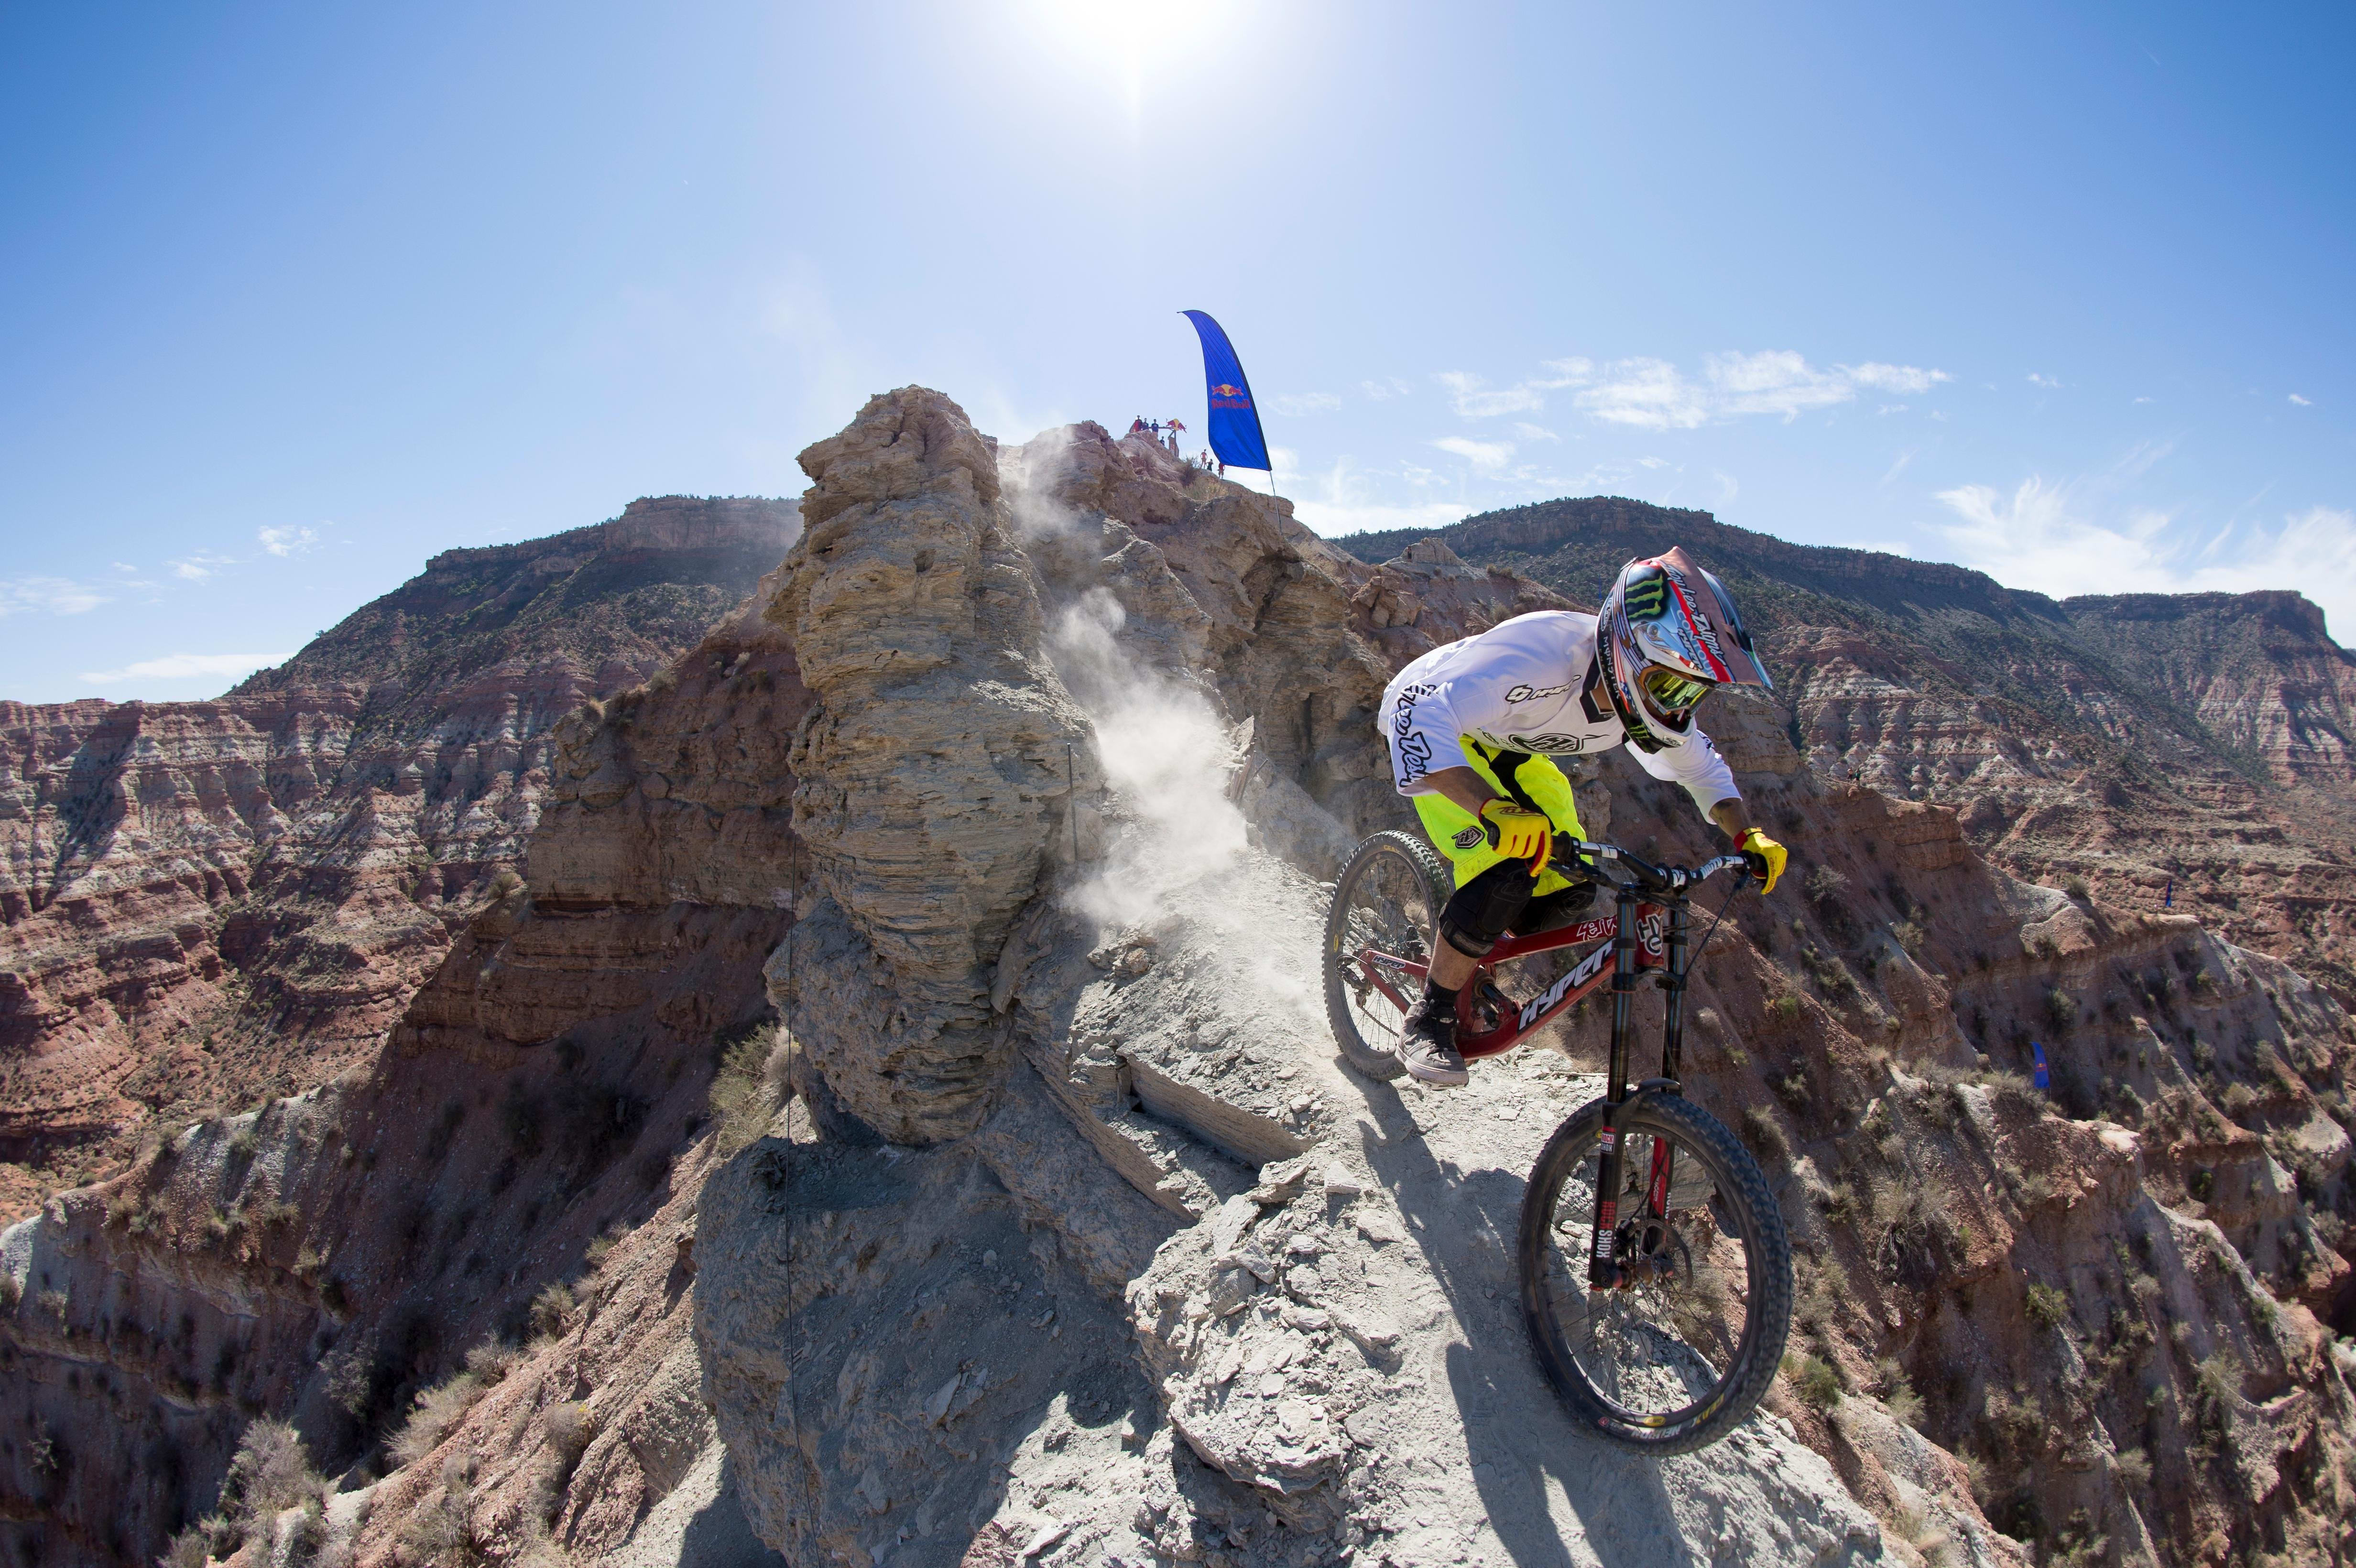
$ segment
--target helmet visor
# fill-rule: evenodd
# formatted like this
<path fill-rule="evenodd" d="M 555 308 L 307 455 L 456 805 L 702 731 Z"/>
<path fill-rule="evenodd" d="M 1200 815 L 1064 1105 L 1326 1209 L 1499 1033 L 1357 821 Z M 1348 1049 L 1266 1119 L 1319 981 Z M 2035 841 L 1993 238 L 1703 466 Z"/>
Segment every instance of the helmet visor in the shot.
<path fill-rule="evenodd" d="M 1689 709 L 1712 689 L 1712 683 L 1693 678 L 1680 671 L 1660 665 L 1647 665 L 1639 677 L 1639 684 L 1649 705 L 1664 714 L 1676 714 Z"/>

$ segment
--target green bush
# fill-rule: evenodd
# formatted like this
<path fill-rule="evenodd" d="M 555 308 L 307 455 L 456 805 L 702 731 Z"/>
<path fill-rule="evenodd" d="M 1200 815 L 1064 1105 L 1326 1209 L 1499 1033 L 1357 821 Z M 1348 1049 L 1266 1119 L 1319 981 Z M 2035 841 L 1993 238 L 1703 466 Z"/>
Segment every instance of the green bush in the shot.
<path fill-rule="evenodd" d="M 1786 1358 L 1785 1371 L 1792 1378 L 1795 1393 L 1802 1403 L 1819 1411 L 1829 1411 L 1838 1405 L 1844 1393 L 1838 1371 L 1828 1363 L 1813 1355 L 1796 1359 Z"/>
<path fill-rule="evenodd" d="M 2066 1294 L 2057 1287 L 2032 1283 L 2027 1289 L 2026 1310 L 2032 1321 L 2048 1329 L 2059 1331 L 2072 1321 L 2071 1307 Z"/>

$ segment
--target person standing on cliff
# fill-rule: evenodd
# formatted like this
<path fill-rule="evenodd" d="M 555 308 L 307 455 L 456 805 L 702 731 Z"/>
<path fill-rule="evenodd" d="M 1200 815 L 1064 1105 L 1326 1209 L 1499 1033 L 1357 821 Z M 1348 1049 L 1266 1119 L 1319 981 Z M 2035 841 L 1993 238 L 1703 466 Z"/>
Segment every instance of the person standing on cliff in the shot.
<path fill-rule="evenodd" d="M 1440 912 L 1430 969 L 1421 996 L 1408 1014 L 1398 1051 L 1408 1073 L 1427 1084 L 1462 1085 L 1470 1075 L 1454 1042 L 1458 992 L 1508 929 L 1524 934 L 1564 925 L 1592 899 L 1592 883 L 1574 883 L 1549 865 L 1555 834 L 1582 837 L 1570 783 L 1552 757 L 1603 751 L 1625 741 L 1646 773 L 1684 786 L 1701 813 L 1735 841 L 1766 891 L 1773 890 L 1788 851 L 1751 823 L 1726 762 L 1692 719 L 1697 703 L 1719 685 L 1772 687 L 1724 586 L 1678 549 L 1624 566 L 1599 615 L 1549 611 L 1517 615 L 1480 635 L 1439 646 L 1407 666 L 1386 688 L 1377 721 L 1390 751 L 1397 791 L 1411 799 L 1430 841 L 1451 860 L 1457 890 Z"/>

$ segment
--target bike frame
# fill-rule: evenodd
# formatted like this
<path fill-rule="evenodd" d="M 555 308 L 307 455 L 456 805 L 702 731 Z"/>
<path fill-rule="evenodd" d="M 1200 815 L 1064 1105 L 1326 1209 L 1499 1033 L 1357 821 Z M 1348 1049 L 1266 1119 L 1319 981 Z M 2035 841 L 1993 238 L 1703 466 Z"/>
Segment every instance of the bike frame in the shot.
<path fill-rule="evenodd" d="M 1689 892 L 1718 870 L 1744 866 L 1741 856 L 1721 857 L 1695 870 L 1655 867 L 1609 845 L 1578 841 L 1571 848 L 1580 864 L 1569 869 L 1600 872 L 1615 889 L 1614 913 L 1558 930 L 1499 941 L 1459 993 L 1457 1048 L 1467 1060 L 1501 1054 L 1608 983 L 1612 994 L 1612 1019 L 1594 1225 L 1589 1254 L 1590 1289 L 1627 1288 L 1637 1283 L 1635 1270 L 1622 1261 L 1617 1197 L 1626 1176 L 1619 1133 L 1633 1107 L 1654 1094 L 1680 1094 L 1683 1007 L 1689 960 Z M 1610 937 L 1537 997 L 1516 1007 L 1490 979 L 1495 965 Z M 1633 1002 L 1640 971 L 1657 970 L 1666 997 L 1659 1075 L 1632 1084 Z M 1430 965 L 1366 947 L 1355 955 L 1368 981 L 1404 1012 L 1412 1005 L 1384 979 L 1385 969 L 1424 977 Z M 1672 1176 L 1670 1146 L 1657 1138 L 1653 1145 L 1643 1220 L 1665 1222 Z M 1483 1031 L 1474 1009 L 1494 996 L 1499 1018 L 1495 1026 Z M 1663 903 L 1643 901 L 1647 890 L 1664 898 Z"/>

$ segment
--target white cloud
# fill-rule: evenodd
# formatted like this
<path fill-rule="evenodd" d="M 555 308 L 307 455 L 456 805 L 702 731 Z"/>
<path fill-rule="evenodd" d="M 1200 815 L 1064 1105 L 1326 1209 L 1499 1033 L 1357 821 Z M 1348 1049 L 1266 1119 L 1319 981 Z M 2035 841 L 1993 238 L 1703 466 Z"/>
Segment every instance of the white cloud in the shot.
<path fill-rule="evenodd" d="M 1558 442 L 1561 438 L 1554 432 L 1528 422 L 1516 421 L 1508 427 L 1511 432 L 1523 440 L 1533 441 Z"/>
<path fill-rule="evenodd" d="M 306 551 L 317 545 L 318 537 L 315 530 L 307 527 L 297 526 L 285 528 L 263 527 L 257 530 L 257 540 L 267 553 L 282 558 Z"/>
<path fill-rule="evenodd" d="M 110 601 L 111 596 L 93 586 L 58 577 L 32 576 L 10 580 L 0 580 L 0 617 L 26 611 L 45 610 L 59 615 L 80 614 Z"/>
<path fill-rule="evenodd" d="M 2312 406 L 2311 400 L 2296 393 L 2289 393 L 2288 400 L 2292 404 L 2304 407 Z"/>
<path fill-rule="evenodd" d="M 1875 362 L 1818 368 L 1793 350 L 1714 354 L 1706 358 L 1700 379 L 1689 379 L 1669 361 L 1646 357 L 1620 360 L 1605 368 L 1601 380 L 1578 393 L 1576 405 L 1601 421 L 1652 430 L 1695 429 L 1709 423 L 1751 415 L 1781 416 L 1787 423 L 1803 413 L 1853 401 L 1860 388 L 1919 392 L 1952 379 L 1944 371 Z"/>
<path fill-rule="evenodd" d="M 2031 371 L 2026 378 L 2030 384 L 2046 389 L 2058 389 L 2061 385 L 2059 379 Z"/>
<path fill-rule="evenodd" d="M 1887 485 L 1900 475 L 1911 464 L 1917 453 L 1917 449 L 1908 449 L 1899 455 L 1879 482 L 1882 485 Z"/>
<path fill-rule="evenodd" d="M 1342 400 L 1338 395 L 1325 392 L 1280 394 L 1266 400 L 1267 407 L 1273 412 L 1282 416 L 1296 417 L 1315 412 L 1329 411 L 1342 408 Z"/>
<path fill-rule="evenodd" d="M 234 558 L 206 551 L 198 551 L 188 557 L 172 561 L 170 566 L 173 575 L 185 581 L 203 581 L 214 575 L 222 565 L 234 564 Z"/>
<path fill-rule="evenodd" d="M 2155 400 L 2149 396 L 2139 396 L 2132 400 L 2132 404 L 2136 405 L 2147 404 Z"/>
<path fill-rule="evenodd" d="M 1879 405 L 1877 411 L 1878 414 L 1884 416 L 1895 413 L 1901 413 L 1907 411 L 1910 405 L 1903 403 Z"/>
<path fill-rule="evenodd" d="M 1951 380 L 1952 377 L 1944 371 L 1872 362 L 1860 365 L 1835 367 L 1857 385 L 1890 392 L 1917 395 L 1929 391 L 1934 385 Z"/>
<path fill-rule="evenodd" d="M 1323 537 L 1336 537 L 1351 533 L 1415 528 L 1436 531 L 1462 519 L 1472 509 L 1457 502 L 1432 501 L 1398 505 L 1377 500 L 1369 481 L 1345 459 L 1337 460 L 1328 471 L 1313 477 L 1292 472 L 1284 475 L 1283 493 L 1294 497 L 1296 518 Z M 1424 484 L 1443 477 L 1409 465 L 1403 474 L 1409 483 Z"/>
<path fill-rule="evenodd" d="M 1655 456 L 1645 456 L 1637 459 L 1638 464 L 1649 470 L 1656 470 L 1669 466 L 1667 460 Z"/>
<path fill-rule="evenodd" d="M 1467 460 L 1476 470 L 1495 471 L 1510 459 L 1515 449 L 1512 443 L 1473 441 L 1466 438 L 1451 436 L 1435 440 L 1430 444 Z"/>
<path fill-rule="evenodd" d="M 1395 376 L 1377 380 L 1370 379 L 1360 382 L 1361 392 L 1370 400 L 1386 400 L 1394 397 L 1407 397 L 1411 391 L 1410 382 Z"/>
<path fill-rule="evenodd" d="M 1483 418 L 1520 411 L 1534 411 L 1545 406 L 1542 393 L 1526 384 L 1500 389 L 1486 389 L 1483 378 L 1468 372 L 1440 372 L 1435 379 L 1448 390 L 1451 405 L 1460 417 Z"/>
<path fill-rule="evenodd" d="M 1938 495 L 1960 520 L 1940 529 L 1958 561 L 1987 572 L 2008 585 L 2061 597 L 2094 593 L 2299 591 L 2322 607 L 2339 636 L 2356 633 L 2356 513 L 2319 506 L 2288 516 L 2276 529 L 2233 523 L 2204 533 L 2177 528 L 2169 512 L 2134 508 L 2114 522 L 2092 522 L 2083 514 L 2104 485 L 2049 482 L 2033 475 L 2008 495 L 1992 486 L 1970 484 Z"/>
<path fill-rule="evenodd" d="M 206 655 L 177 653 L 133 663 L 119 670 L 83 673 L 80 677 L 84 683 L 98 686 L 119 686 L 143 681 L 181 680 L 203 677 L 235 679 L 263 667 L 273 666 L 294 656 L 291 653 L 280 653 Z"/>

